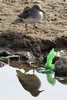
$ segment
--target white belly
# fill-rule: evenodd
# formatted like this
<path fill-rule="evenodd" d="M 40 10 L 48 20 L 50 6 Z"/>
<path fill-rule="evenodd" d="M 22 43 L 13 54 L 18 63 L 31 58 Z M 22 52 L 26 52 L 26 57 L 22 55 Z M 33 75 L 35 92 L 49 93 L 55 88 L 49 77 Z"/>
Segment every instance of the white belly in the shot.
<path fill-rule="evenodd" d="M 29 18 L 23 19 L 26 23 L 35 23 L 40 21 L 43 17 L 43 13 L 40 11 L 38 14 L 37 18 L 27 17 Z"/>
<path fill-rule="evenodd" d="M 28 18 L 29 19 L 25 19 L 23 20 L 27 23 L 35 23 L 39 21 L 38 19 Z"/>
<path fill-rule="evenodd" d="M 40 11 L 39 14 L 40 19 L 43 19 L 43 12 Z"/>

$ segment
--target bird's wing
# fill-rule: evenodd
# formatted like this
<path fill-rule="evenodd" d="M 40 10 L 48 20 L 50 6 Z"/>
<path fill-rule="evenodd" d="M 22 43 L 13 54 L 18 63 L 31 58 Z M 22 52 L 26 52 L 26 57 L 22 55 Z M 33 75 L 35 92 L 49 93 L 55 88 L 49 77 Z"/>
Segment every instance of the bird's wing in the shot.
<path fill-rule="evenodd" d="M 25 18 L 29 17 L 30 12 L 30 8 L 29 7 L 25 9 L 24 10 L 21 14 L 18 15 L 19 18 L 27 19 Z"/>

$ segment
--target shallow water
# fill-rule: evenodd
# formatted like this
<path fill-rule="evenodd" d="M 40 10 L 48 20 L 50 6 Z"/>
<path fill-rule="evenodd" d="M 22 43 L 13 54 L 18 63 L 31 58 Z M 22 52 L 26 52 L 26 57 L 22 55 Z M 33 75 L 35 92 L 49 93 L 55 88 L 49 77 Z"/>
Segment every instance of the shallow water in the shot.
<path fill-rule="evenodd" d="M 44 91 L 40 93 L 37 97 L 32 96 L 29 92 L 24 89 L 20 83 L 16 75 L 16 73 L 17 75 L 16 70 L 18 70 L 18 68 L 14 68 L 9 66 L 10 65 L 6 65 L 0 69 L 0 96 L 1 100 L 19 100 L 23 99 L 28 100 L 26 99 L 31 100 L 45 100 L 43 99 L 48 100 L 54 100 L 52 99 L 57 100 L 61 100 L 59 99 L 64 100 L 66 100 L 67 96 L 67 85 L 64 85 L 60 83 L 56 80 L 56 82 L 55 86 L 53 86 L 47 82 L 46 75 L 44 74 L 39 73 L 35 71 L 35 74 L 39 79 L 41 83 L 41 85 L 39 89 L 40 90 L 44 90 Z M 32 71 L 30 71 L 26 74 L 32 74 Z"/>
<path fill-rule="evenodd" d="M 40 61 L 44 59 L 42 57 L 41 60 L 36 58 L 34 55 L 29 52 L 25 52 L 26 54 L 21 56 L 21 59 L 18 59 L 14 57 L 16 56 L 11 57 L 9 65 L 7 64 L 2 63 L 2 65 L 0 61 L 0 96 L 1 100 L 20 100 L 24 98 L 25 100 L 29 99 L 30 100 L 54 100 L 52 99 L 57 100 L 66 100 L 67 96 L 67 85 L 64 84 L 67 84 L 67 78 L 66 76 L 62 77 L 65 79 L 61 81 L 63 83 L 60 83 L 57 79 L 55 84 L 54 86 L 48 82 L 47 77 L 47 75 L 43 73 L 39 73 L 40 69 L 38 71 L 37 69 L 38 67 L 41 68 L 40 64 L 41 65 Z M 67 57 L 67 51 L 63 51 L 62 49 L 61 54 L 63 57 Z M 33 72 L 34 69 L 34 74 Z"/>

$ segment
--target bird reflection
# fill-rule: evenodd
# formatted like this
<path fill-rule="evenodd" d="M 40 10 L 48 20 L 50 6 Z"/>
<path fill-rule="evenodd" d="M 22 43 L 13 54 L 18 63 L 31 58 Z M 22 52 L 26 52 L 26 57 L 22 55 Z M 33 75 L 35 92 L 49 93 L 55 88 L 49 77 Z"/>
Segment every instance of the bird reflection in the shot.
<path fill-rule="evenodd" d="M 30 58 L 32 57 L 30 56 L 29 55 L 29 60 L 25 61 L 22 60 L 18 61 L 15 60 L 14 62 L 14 60 L 10 61 L 9 65 L 17 68 L 23 69 L 25 72 L 25 73 L 31 70 L 32 70 L 34 75 L 35 71 L 36 70 L 40 67 L 40 63 L 39 59 Z"/>
<path fill-rule="evenodd" d="M 63 84 L 67 84 L 67 58 L 63 58 L 59 59 L 59 60 L 55 62 L 55 67 L 56 65 L 55 70 L 55 75 L 57 80 Z"/>
<path fill-rule="evenodd" d="M 38 68 L 36 67 L 32 67 L 34 66 L 30 67 L 32 66 L 28 63 L 23 61 L 12 61 L 10 62 L 10 66 L 12 66 L 20 69 L 24 69 L 25 73 L 29 71 L 29 70 L 33 70 L 33 75 L 34 73 L 34 71 Z"/>
<path fill-rule="evenodd" d="M 41 83 L 38 77 L 37 76 L 32 74 L 33 75 L 29 74 L 27 74 L 20 72 L 22 71 L 16 70 L 18 79 L 21 84 L 25 90 L 26 90 L 31 93 L 31 95 L 36 97 L 37 96 L 44 90 L 39 91 L 39 90 Z"/>

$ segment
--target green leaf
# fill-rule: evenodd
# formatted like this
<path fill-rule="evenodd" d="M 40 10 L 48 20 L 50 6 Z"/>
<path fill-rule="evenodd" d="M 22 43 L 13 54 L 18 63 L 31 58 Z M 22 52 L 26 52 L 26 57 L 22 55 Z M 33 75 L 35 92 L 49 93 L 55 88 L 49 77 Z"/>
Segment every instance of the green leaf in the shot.
<path fill-rule="evenodd" d="M 55 65 L 51 63 L 53 62 L 53 60 L 56 55 L 56 52 L 54 51 L 54 47 L 49 53 L 47 57 L 47 60 L 45 64 L 46 68 L 53 69 L 54 69 Z"/>
<path fill-rule="evenodd" d="M 54 86 L 56 82 L 56 81 L 53 76 L 55 74 L 51 73 L 47 73 L 46 76 L 47 74 L 47 78 L 48 82 Z"/>

